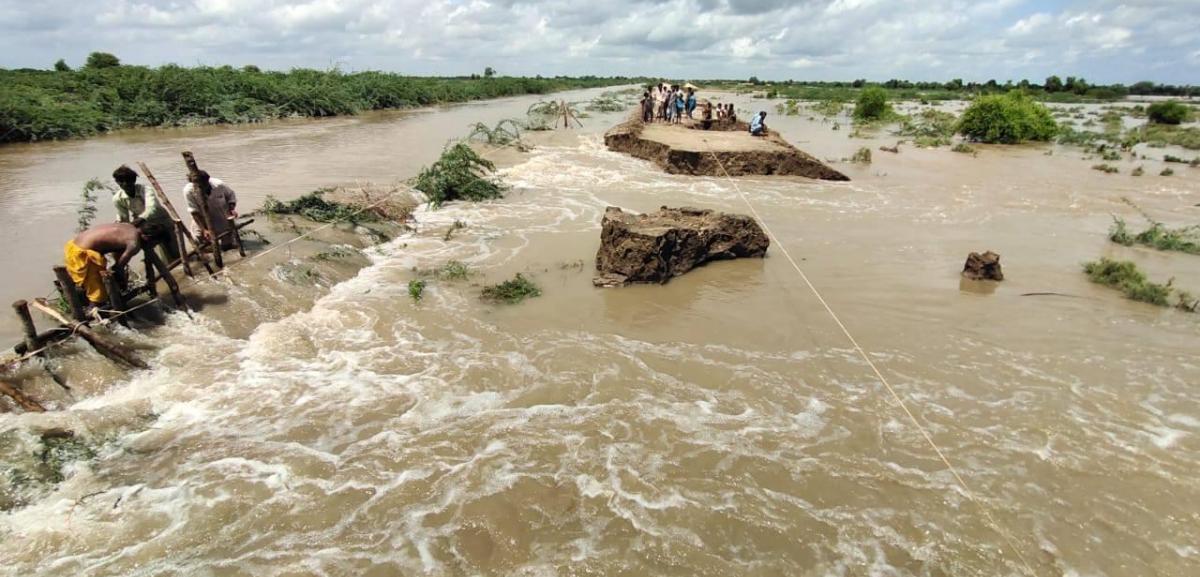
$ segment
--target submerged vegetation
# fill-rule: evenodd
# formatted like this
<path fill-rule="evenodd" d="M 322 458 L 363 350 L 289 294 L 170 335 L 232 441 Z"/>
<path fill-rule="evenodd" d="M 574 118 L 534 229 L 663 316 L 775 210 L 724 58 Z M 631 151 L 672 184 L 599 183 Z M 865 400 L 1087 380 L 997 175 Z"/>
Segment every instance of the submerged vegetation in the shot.
<path fill-rule="evenodd" d="M 572 78 L 465 77 L 443 78 L 407 76 L 373 71 L 352 73 L 298 69 L 287 72 L 260 71 L 257 67 L 183 67 L 172 64 L 156 68 L 121 65 L 115 56 L 97 53 L 88 59 L 88 65 L 73 71 L 65 64 L 55 70 L 0 70 L 0 143 L 71 138 L 97 134 L 120 128 L 256 122 L 285 117 L 320 117 L 351 114 L 369 110 L 406 108 L 528 94 L 544 94 L 560 90 L 627 84 L 633 79 L 588 77 Z"/>
<path fill-rule="evenodd" d="M 461 200 L 479 201 L 493 199 L 502 197 L 506 189 L 504 185 L 489 176 L 495 169 L 495 165 L 490 161 L 480 156 L 466 144 L 461 142 L 447 146 L 438 161 L 422 170 L 415 180 L 414 187 L 425 194 L 433 207 L 437 207 L 448 201 Z"/>
<path fill-rule="evenodd" d="M 874 86 L 862 89 L 858 96 L 853 114 L 855 121 L 860 122 L 871 122 L 889 120 L 897 116 L 888 103 L 888 94 L 882 87 Z"/>
<path fill-rule="evenodd" d="M 1132 261 L 1115 261 L 1103 256 L 1100 260 L 1084 263 L 1084 271 L 1092 282 L 1121 290 L 1128 299 L 1160 306 L 1171 306 L 1170 297 L 1173 293 L 1177 296 L 1175 306 L 1181 310 L 1195 312 L 1200 307 L 1192 295 L 1186 291 L 1178 291 L 1172 287 L 1173 280 L 1163 284 L 1150 282 Z"/>
<path fill-rule="evenodd" d="M 964 112 L 959 123 L 957 131 L 971 140 L 988 143 L 1014 144 L 1029 141 L 1048 141 L 1056 135 L 1057 125 L 1048 109 L 1022 92 L 1014 91 L 1007 94 L 983 96 L 973 101 Z"/>
<path fill-rule="evenodd" d="M 515 143 L 518 149 L 525 148 L 521 142 L 520 127 L 515 119 L 503 119 L 492 128 L 481 122 L 477 122 L 471 126 L 471 130 L 468 136 L 468 140 L 478 140 L 493 146 L 507 146 Z"/>
<path fill-rule="evenodd" d="M 620 93 L 608 91 L 590 101 L 585 107 L 586 110 L 594 112 L 617 112 L 625 110 L 628 106 L 627 102 L 623 100 Z"/>
<path fill-rule="evenodd" d="M 872 162 L 872 151 L 866 147 L 861 147 L 849 158 L 850 162 L 857 163 L 864 163 L 868 164 Z"/>
<path fill-rule="evenodd" d="M 264 201 L 261 212 L 270 215 L 299 215 L 314 221 L 323 223 L 344 221 L 355 222 L 368 222 L 377 220 L 376 215 L 359 207 L 335 201 L 328 200 L 324 197 L 335 189 L 329 188 L 323 188 L 311 192 L 291 201 L 280 201 L 269 194 Z"/>
<path fill-rule="evenodd" d="M 1143 142 L 1153 146 L 1160 146 L 1173 145 L 1192 150 L 1200 150 L 1200 128 L 1189 126 L 1185 127 L 1157 124 L 1148 124 L 1127 133 L 1126 140 L 1131 144 Z"/>
<path fill-rule="evenodd" d="M 577 118 L 583 116 L 576 103 L 572 103 L 556 101 L 539 101 L 528 108 L 525 126 L 527 130 L 541 131 L 553 129 L 558 121 L 568 114 Z"/>
<path fill-rule="evenodd" d="M 542 292 L 538 286 L 518 272 L 514 278 L 495 285 L 486 286 L 482 289 L 481 298 L 487 301 L 515 304 L 529 298 L 541 296 Z"/>
<path fill-rule="evenodd" d="M 897 133 L 902 136 L 913 137 L 915 145 L 921 148 L 934 148 L 951 144 L 953 136 L 957 127 L 957 118 L 954 114 L 933 109 L 926 109 L 917 114 L 904 119 Z"/>
<path fill-rule="evenodd" d="M 413 279 L 408 284 L 408 293 L 410 297 L 414 302 L 418 302 L 422 300 L 426 285 L 425 281 L 418 279 Z"/>
<path fill-rule="evenodd" d="M 1126 246 L 1131 246 L 1138 244 L 1147 246 L 1164 251 L 1174 251 L 1192 254 L 1200 254 L 1200 225 L 1172 229 L 1167 227 L 1161 222 L 1152 222 L 1149 228 L 1137 234 L 1131 234 L 1128 230 L 1126 222 L 1122 218 L 1114 217 L 1114 222 L 1109 232 L 1110 241 Z"/>
<path fill-rule="evenodd" d="M 1150 122 L 1155 124 L 1178 125 L 1193 119 L 1194 115 L 1192 110 L 1187 106 L 1181 103 L 1173 101 L 1157 102 L 1150 105 L 1146 109 L 1146 115 Z"/>

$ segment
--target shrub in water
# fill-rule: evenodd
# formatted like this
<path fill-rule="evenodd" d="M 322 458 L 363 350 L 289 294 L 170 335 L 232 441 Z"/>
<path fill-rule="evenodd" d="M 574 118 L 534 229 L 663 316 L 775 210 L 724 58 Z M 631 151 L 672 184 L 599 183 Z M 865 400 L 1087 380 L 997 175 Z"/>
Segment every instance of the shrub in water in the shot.
<path fill-rule="evenodd" d="M 328 201 L 322 197 L 333 189 L 323 188 L 309 193 L 294 200 L 285 202 L 280 201 L 269 195 L 264 201 L 262 212 L 269 214 L 292 214 L 302 216 L 311 220 L 324 223 L 345 221 L 354 222 L 365 222 L 377 219 L 373 213 L 345 204 Z"/>
<path fill-rule="evenodd" d="M 480 156 L 465 143 L 457 143 L 446 148 L 437 162 L 421 171 L 416 179 L 414 187 L 427 195 L 432 206 L 437 207 L 447 201 L 460 200 L 479 201 L 503 197 L 505 189 L 503 185 L 487 177 L 489 173 L 495 170 L 494 164 Z"/>
<path fill-rule="evenodd" d="M 974 100 L 961 117 L 957 131 L 972 140 L 987 143 L 1013 144 L 1028 141 L 1047 141 L 1055 137 L 1057 126 L 1049 110 L 1043 105 L 1034 101 L 1024 93 L 1017 91 L 1002 95 L 985 95 Z"/>
<path fill-rule="evenodd" d="M 1150 123 L 1159 124 L 1178 125 L 1191 119 L 1191 111 L 1188 107 L 1181 103 L 1173 101 L 1153 103 L 1145 110 Z"/>
<path fill-rule="evenodd" d="M 1120 289 L 1130 299 L 1168 307 L 1168 297 L 1172 290 L 1169 283 L 1165 285 L 1156 284 L 1148 281 L 1143 273 L 1137 268 L 1136 264 L 1130 261 L 1116 261 L 1103 257 L 1098 261 L 1084 263 L 1084 271 L 1092 282 Z"/>
<path fill-rule="evenodd" d="M 872 163 L 872 153 L 869 148 L 863 147 L 858 150 L 850 159 L 851 162 L 858 163 Z"/>
<path fill-rule="evenodd" d="M 880 120 L 890 115 L 892 111 L 890 107 L 887 103 L 887 92 L 883 88 L 876 86 L 864 88 L 860 93 L 854 111 L 853 115 L 856 120 L 865 121 Z"/>
<path fill-rule="evenodd" d="M 423 280 L 415 279 L 408 282 L 408 292 L 413 301 L 418 302 L 423 298 L 423 292 L 426 285 Z"/>
<path fill-rule="evenodd" d="M 483 287 L 481 297 L 485 300 L 510 304 L 518 303 L 528 298 L 540 296 L 542 290 L 519 272 L 514 278 L 499 284 Z"/>

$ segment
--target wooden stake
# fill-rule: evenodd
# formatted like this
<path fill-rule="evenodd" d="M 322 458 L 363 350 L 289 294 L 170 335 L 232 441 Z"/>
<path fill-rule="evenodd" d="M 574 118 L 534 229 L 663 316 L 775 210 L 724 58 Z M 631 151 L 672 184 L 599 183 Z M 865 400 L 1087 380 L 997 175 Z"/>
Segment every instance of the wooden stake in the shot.
<path fill-rule="evenodd" d="M 168 287 L 177 306 L 183 307 L 185 311 L 189 310 L 187 304 L 182 295 L 178 284 L 167 266 L 156 253 L 149 251 L 145 258 L 147 265 L 147 270 L 150 271 L 152 267 L 158 270 L 159 274 Z M 148 278 L 151 273 L 148 272 Z"/>
<path fill-rule="evenodd" d="M 117 321 L 124 326 L 128 327 L 128 322 L 123 314 L 126 308 L 122 292 L 115 275 L 105 270 L 101 275 L 108 293 L 110 307 L 116 315 Z"/>
<path fill-rule="evenodd" d="M 75 284 L 73 280 L 70 276 L 65 266 L 55 266 L 53 269 L 58 282 L 58 286 L 60 293 L 67 301 L 71 310 L 72 316 L 76 321 L 82 321 L 86 320 L 83 303 Z"/>
<path fill-rule="evenodd" d="M 180 262 L 186 274 L 191 278 L 194 274 L 189 263 L 188 251 L 184 243 L 185 237 L 183 232 L 187 229 L 181 222 L 175 221 L 173 227 L 177 245 L 180 247 Z M 196 253 L 198 258 L 203 259 L 203 257 Z M 203 263 L 207 266 L 207 262 Z"/>
<path fill-rule="evenodd" d="M 69 321 L 56 310 L 51 307 L 42 299 L 38 299 L 31 303 L 33 307 L 61 323 L 82 337 L 99 352 L 112 360 L 127 364 L 136 368 L 145 369 L 150 368 L 147 364 L 136 357 L 126 348 L 117 344 L 108 342 L 93 331 L 86 323 Z"/>
<path fill-rule="evenodd" d="M 0 393 L 11 398 L 20 406 L 25 410 L 29 412 L 45 412 L 45 408 L 37 402 L 31 399 L 16 387 L 6 382 L 0 381 Z"/>
<path fill-rule="evenodd" d="M 233 217 L 228 217 L 227 222 L 228 230 L 234 239 L 234 243 L 241 257 L 245 257 L 246 255 L 240 235 L 239 228 Z"/>
<path fill-rule="evenodd" d="M 28 351 L 37 350 L 40 346 L 40 341 L 26 300 L 17 300 L 12 305 L 22 326 L 24 337 L 24 343 Z"/>

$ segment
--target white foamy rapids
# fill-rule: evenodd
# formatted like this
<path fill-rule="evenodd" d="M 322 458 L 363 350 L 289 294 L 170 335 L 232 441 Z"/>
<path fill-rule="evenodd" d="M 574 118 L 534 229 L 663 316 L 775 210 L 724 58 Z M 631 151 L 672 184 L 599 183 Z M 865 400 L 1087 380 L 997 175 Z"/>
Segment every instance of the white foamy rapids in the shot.
<path fill-rule="evenodd" d="M 1 517 L 3 570 L 15 575 L 316 574 L 628 574 L 1015 575 L 1024 572 L 996 528 L 986 520 L 846 344 L 745 346 L 762 327 L 740 328 L 744 335 L 663 335 L 640 325 L 607 332 L 574 322 L 576 310 L 546 316 L 544 297 L 509 310 L 481 305 L 471 284 L 433 283 L 419 304 L 406 296 L 412 271 L 459 259 L 486 273 L 525 261 L 536 243 L 593 233 L 608 203 L 651 209 L 666 200 L 733 207 L 732 187 L 715 179 L 682 179 L 605 150 L 589 137 L 575 147 L 542 148 L 504 174 L 514 188 L 505 200 L 418 211 L 418 230 L 369 252 L 373 263 L 299 313 L 264 323 L 246 340 L 228 338 L 212 323 L 174 319 L 155 336 L 166 343 L 151 370 L 80 406 L 90 408 L 149 400 L 159 416 L 151 428 L 131 435 L 47 498 Z M 1047 553 L 1037 566 L 1091 572 L 1077 528 L 1098 518 L 1108 538 L 1139 544 L 1119 560 L 1139 568 L 1160 553 L 1173 568 L 1196 562 L 1187 519 L 1152 520 L 1165 504 L 1120 499 L 1140 487 L 1162 488 L 1164 498 L 1194 495 L 1184 469 L 1199 413 L 1174 374 L 1150 374 L 1158 356 L 1122 367 L 1147 407 L 1103 403 L 1106 387 L 1081 388 L 1076 399 L 1061 400 L 1083 378 L 1055 368 L 1063 360 L 974 343 L 965 337 L 945 347 L 874 354 L 975 487 L 979 500 L 1027 550 Z M 848 205 L 822 184 L 771 188 L 748 181 L 747 194 L 767 208 L 803 202 L 830 210 L 873 210 L 884 200 L 844 186 Z M 1033 480 L 1093 485 L 1106 499 L 1080 504 L 1066 487 Z M 446 240 L 443 233 L 457 220 L 468 226 Z M 555 320 L 523 324 L 522 314 Z"/>

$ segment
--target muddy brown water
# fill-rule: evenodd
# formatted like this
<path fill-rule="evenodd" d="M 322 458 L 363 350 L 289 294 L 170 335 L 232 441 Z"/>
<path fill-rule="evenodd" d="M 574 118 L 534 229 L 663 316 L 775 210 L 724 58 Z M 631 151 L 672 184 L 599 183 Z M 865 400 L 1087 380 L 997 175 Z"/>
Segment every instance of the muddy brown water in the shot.
<path fill-rule="evenodd" d="M 501 158 L 512 192 L 502 201 L 418 212 L 416 230 L 368 252 L 369 266 L 303 292 L 268 272 L 210 289 L 229 302 L 129 338 L 144 345 L 156 369 L 95 383 L 94 392 L 58 416 L 0 415 L 6 431 L 55 421 L 105 440 L 94 460 L 70 468 L 62 485 L 29 490 L 29 504 L 0 515 L 0 573 L 19 575 L 1029 575 L 1014 548 L 1036 575 L 1181 576 L 1200 573 L 1200 400 L 1200 316 L 1134 303 L 1083 278 L 1079 263 L 1104 255 L 1134 259 L 1154 278 L 1200 292 L 1200 257 L 1113 246 L 1105 238 L 1112 214 L 1138 219 L 1123 197 L 1171 225 L 1197 221 L 1200 180 L 1185 168 L 1159 178 L 1159 161 L 1120 162 L 1120 175 L 1101 175 L 1075 150 L 1053 147 L 981 148 L 978 157 L 902 145 L 898 155 L 877 151 L 897 138 L 853 139 L 830 123 L 802 116 L 767 119 L 792 142 L 821 159 L 847 157 L 863 145 L 876 151 L 871 165 L 836 164 L 854 180 L 838 184 L 786 178 L 719 179 L 676 176 L 603 148 L 600 135 L 620 114 L 590 118 L 584 130 L 536 135 L 534 152 Z M 24 294 L 58 249 L 80 182 L 122 161 L 146 159 L 175 190 L 182 176 L 177 150 L 189 145 L 206 168 L 233 184 L 249 207 L 268 194 L 294 195 L 319 186 L 411 176 L 470 121 L 514 116 L 534 99 L 512 100 L 417 113 L 171 133 L 138 133 L 88 141 L 0 149 L 5 242 L 22 248 L 6 255 L 6 295 Z M 590 286 L 601 215 L 608 204 L 643 211 L 674 204 L 746 212 L 741 189 L 969 483 L 979 504 L 972 503 L 773 245 L 766 259 L 716 263 L 662 285 L 602 290 Z M 520 272 L 536 280 L 545 295 L 511 307 L 479 301 L 479 286 Z M 998 285 L 962 282 L 957 275 L 968 251 L 1000 252 L 1008 281 Z M 467 262 L 477 274 L 464 281 L 431 280 L 420 303 L 407 298 L 414 271 L 453 260 Z M 36 447 L 36 439 L 8 431 L 2 448 Z M 75 347 L 70 362 L 101 368 L 91 352 Z M 738 97 L 743 115 L 767 103 Z M 1069 297 L 1021 297 L 1046 290 Z M 468 226 L 444 240 L 455 220 Z M 1128 175 L 1140 163 L 1148 176 Z"/>

